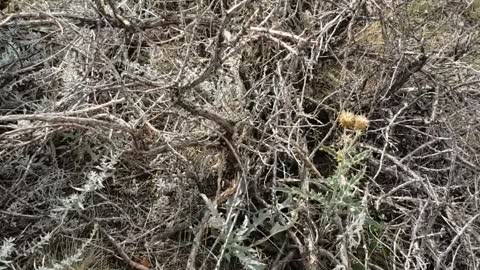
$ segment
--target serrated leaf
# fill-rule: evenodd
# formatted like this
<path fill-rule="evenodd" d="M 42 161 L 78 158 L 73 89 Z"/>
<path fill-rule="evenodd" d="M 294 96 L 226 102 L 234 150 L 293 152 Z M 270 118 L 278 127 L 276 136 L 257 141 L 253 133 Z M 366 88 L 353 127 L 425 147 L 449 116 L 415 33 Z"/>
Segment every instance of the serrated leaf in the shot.
<path fill-rule="evenodd" d="M 277 208 L 279 211 L 287 208 L 291 208 L 294 204 L 293 198 L 292 198 L 291 194 L 286 193 L 288 194 L 288 195 L 287 199 L 281 203 L 277 203 Z"/>
<path fill-rule="evenodd" d="M 81 210 L 84 210 L 85 209 L 83 204 L 80 200 L 79 202 L 78 200 L 77 205 Z"/>
<path fill-rule="evenodd" d="M 236 241 L 240 242 L 246 240 L 253 229 L 252 228 L 248 219 L 246 216 L 239 230 L 237 231 L 236 232 L 235 237 Z"/>
<path fill-rule="evenodd" d="M 281 232 L 288 230 L 288 229 L 292 226 L 288 224 L 286 225 L 281 225 L 280 223 L 276 222 L 269 232 L 270 232 L 268 236 L 261 239 L 252 244 L 252 246 L 257 246 L 267 241 L 273 236 Z"/>
<path fill-rule="evenodd" d="M 213 216 L 217 216 L 219 215 L 217 210 L 216 206 L 205 194 L 201 193 L 200 195 L 206 204 L 208 208 Z"/>
<path fill-rule="evenodd" d="M 270 235 L 272 236 L 281 232 L 288 230 L 291 226 L 289 225 L 283 225 L 277 222 L 276 222 L 272 228 L 270 230 Z"/>
<path fill-rule="evenodd" d="M 265 220 L 271 217 L 271 213 L 267 210 L 266 211 L 265 209 L 260 211 L 255 219 L 254 218 L 253 225 L 255 228 L 264 223 Z"/>
<path fill-rule="evenodd" d="M 255 257 L 255 250 L 252 248 L 241 247 L 237 247 L 235 254 L 244 267 L 251 270 L 262 270 L 266 269 L 266 265 L 260 261 L 256 258 Z"/>

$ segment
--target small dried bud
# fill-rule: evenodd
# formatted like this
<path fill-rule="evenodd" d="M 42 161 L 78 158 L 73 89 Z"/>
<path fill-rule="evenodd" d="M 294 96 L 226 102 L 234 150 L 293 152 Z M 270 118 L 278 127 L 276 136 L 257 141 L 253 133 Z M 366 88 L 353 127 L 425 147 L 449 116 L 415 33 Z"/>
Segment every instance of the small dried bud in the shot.
<path fill-rule="evenodd" d="M 339 120 L 340 126 L 341 126 L 346 129 L 353 129 L 355 125 L 355 114 L 351 112 L 346 111 L 342 111 L 339 116 Z"/>
<path fill-rule="evenodd" d="M 366 116 L 360 115 L 356 115 L 354 121 L 354 129 L 359 131 L 363 131 L 367 129 L 369 125 L 369 121 Z"/>

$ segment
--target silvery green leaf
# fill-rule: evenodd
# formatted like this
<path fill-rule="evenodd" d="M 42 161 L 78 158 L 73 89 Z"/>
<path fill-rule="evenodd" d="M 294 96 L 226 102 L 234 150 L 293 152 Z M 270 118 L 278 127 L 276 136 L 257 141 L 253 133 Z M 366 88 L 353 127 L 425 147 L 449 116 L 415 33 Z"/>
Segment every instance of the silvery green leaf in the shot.
<path fill-rule="evenodd" d="M 218 212 L 216 206 L 206 195 L 202 193 L 200 195 L 206 204 L 208 208 L 212 214 L 214 216 L 218 216 Z"/>
<path fill-rule="evenodd" d="M 216 229 L 222 229 L 224 226 L 226 222 L 223 218 L 224 217 L 218 216 L 211 216 L 208 221 L 209 226 Z"/>
<path fill-rule="evenodd" d="M 292 226 L 288 225 L 281 225 L 280 223 L 276 222 L 272 228 L 270 230 L 270 235 L 274 235 L 287 230 Z"/>

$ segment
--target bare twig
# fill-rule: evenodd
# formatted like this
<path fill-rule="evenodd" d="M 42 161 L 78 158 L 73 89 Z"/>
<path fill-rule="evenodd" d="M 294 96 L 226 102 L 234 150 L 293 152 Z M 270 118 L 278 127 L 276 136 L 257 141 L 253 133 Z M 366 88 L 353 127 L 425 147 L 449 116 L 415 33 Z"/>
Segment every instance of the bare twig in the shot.
<path fill-rule="evenodd" d="M 229 137 L 233 136 L 235 129 L 234 131 L 235 122 L 224 118 L 214 113 L 208 111 L 199 107 L 182 100 L 177 100 L 177 104 L 184 109 L 194 115 L 199 116 L 214 122 L 224 129 L 226 131 L 227 137 Z"/>
<path fill-rule="evenodd" d="M 452 240 L 450 244 L 439 256 L 436 261 L 436 264 L 435 269 L 440 269 L 446 267 L 441 267 L 445 258 L 451 251 L 456 244 L 458 240 L 462 237 L 465 232 L 474 222 L 479 216 L 480 218 L 480 213 L 478 213 L 467 222 L 455 236 Z"/>
<path fill-rule="evenodd" d="M 210 212 L 206 210 L 203 217 L 198 226 L 198 229 L 195 235 L 195 237 L 192 244 L 192 248 L 190 254 L 188 258 L 186 269 L 189 270 L 195 270 L 195 266 L 196 256 L 197 255 L 201 240 L 208 225 L 208 220 L 210 216 Z"/>
<path fill-rule="evenodd" d="M 64 116 L 59 113 L 44 113 L 46 114 L 24 115 L 14 115 L 0 116 L 0 121 L 7 121 L 9 122 L 22 120 L 37 121 L 51 122 L 76 123 L 82 125 L 86 125 L 95 127 L 106 128 L 123 131 L 131 133 L 134 130 L 127 126 L 89 118 L 85 118 L 69 116 Z"/>

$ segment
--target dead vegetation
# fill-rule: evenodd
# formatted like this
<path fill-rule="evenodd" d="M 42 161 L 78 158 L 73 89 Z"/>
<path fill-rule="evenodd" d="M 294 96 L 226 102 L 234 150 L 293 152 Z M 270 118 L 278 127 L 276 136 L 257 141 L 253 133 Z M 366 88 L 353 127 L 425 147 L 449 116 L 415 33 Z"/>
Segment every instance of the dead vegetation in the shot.
<path fill-rule="evenodd" d="M 479 199 L 480 104 L 479 1 L 422 0 L 402 1 L 266 1 L 200 0 L 170 1 L 43 1 L 14 0 L 1 2 L 0 25 L 0 218 L 0 269 L 268 269 L 476 269 L 480 268 Z"/>

